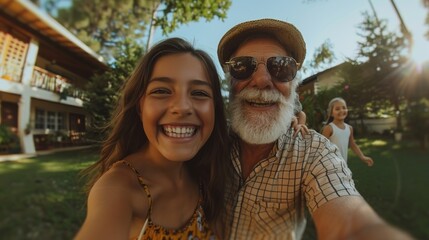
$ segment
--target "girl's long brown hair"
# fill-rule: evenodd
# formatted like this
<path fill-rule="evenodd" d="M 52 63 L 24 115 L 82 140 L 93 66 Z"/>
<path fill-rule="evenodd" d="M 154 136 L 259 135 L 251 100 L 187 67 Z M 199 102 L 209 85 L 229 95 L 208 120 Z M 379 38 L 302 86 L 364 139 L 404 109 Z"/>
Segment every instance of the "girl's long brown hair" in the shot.
<path fill-rule="evenodd" d="M 207 141 L 197 154 L 190 160 L 185 162 L 193 179 L 202 185 L 203 203 L 206 218 L 212 227 L 218 231 L 224 228 L 220 225 L 224 222 L 224 192 L 226 181 L 230 179 L 229 175 L 232 170 L 229 159 L 229 139 L 219 76 L 212 60 L 206 52 L 196 49 L 188 42 L 179 38 L 170 38 L 159 43 L 152 48 L 141 58 L 131 75 L 124 84 L 116 110 L 107 127 L 110 133 L 102 145 L 99 160 L 84 172 L 90 176 L 87 187 L 88 191 L 99 178 L 103 174 L 116 162 L 137 151 L 149 142 L 143 129 L 139 112 L 139 101 L 145 92 L 155 64 L 160 57 L 180 53 L 190 53 L 202 62 L 208 74 L 212 86 L 215 111 L 215 122 L 213 132 Z"/>

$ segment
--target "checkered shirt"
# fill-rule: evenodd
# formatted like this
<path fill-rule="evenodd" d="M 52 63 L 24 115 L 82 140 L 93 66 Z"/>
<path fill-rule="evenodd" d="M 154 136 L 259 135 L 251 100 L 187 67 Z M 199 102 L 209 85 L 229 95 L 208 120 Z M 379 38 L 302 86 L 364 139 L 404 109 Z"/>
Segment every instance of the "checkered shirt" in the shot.
<path fill-rule="evenodd" d="M 281 136 L 273 148 L 269 157 L 257 163 L 246 180 L 242 178 L 239 156 L 239 143 L 235 141 L 232 152 L 232 159 L 235 170 L 232 184 L 227 187 L 228 215 L 230 239 L 300 239 L 304 231 L 306 222 L 304 209 L 306 204 L 311 213 L 328 201 L 342 196 L 359 195 L 351 176 L 351 172 L 342 158 L 337 148 L 323 136 L 313 130 L 304 136 L 292 137 L 293 132 L 291 128 L 287 133 Z"/>

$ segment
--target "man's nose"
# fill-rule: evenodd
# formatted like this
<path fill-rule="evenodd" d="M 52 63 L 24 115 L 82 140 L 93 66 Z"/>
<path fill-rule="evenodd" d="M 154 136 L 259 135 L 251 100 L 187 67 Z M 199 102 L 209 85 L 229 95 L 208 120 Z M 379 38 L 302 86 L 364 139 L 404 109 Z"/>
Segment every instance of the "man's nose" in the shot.
<path fill-rule="evenodd" d="M 273 87 L 273 84 L 271 76 L 265 64 L 261 62 L 262 63 L 258 63 L 257 68 L 253 74 L 252 73 L 250 85 L 259 89 L 268 89 Z"/>

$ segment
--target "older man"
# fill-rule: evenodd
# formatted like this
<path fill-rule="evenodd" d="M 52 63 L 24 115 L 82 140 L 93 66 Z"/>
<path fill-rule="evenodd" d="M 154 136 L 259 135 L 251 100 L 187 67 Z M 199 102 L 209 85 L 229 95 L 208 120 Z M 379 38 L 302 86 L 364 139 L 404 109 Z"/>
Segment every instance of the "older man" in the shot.
<path fill-rule="evenodd" d="M 347 239 L 351 238 L 364 239 L 409 239 L 407 235 L 385 223 L 372 209 L 359 194 L 354 185 L 350 171 L 334 146 L 324 137 L 312 130 L 308 133 L 294 138 L 291 122 L 294 115 L 297 81 L 295 77 L 297 72 L 304 60 L 306 52 L 305 43 L 300 32 L 292 24 L 272 19 L 260 19 L 239 24 L 228 31 L 220 41 L 218 48 L 218 57 L 231 83 L 230 101 L 231 124 L 234 141 L 232 157 L 235 172 L 233 182 L 229 189 L 229 239 L 300 239 L 305 229 L 305 205 L 309 210 L 315 223 L 319 239 Z"/>

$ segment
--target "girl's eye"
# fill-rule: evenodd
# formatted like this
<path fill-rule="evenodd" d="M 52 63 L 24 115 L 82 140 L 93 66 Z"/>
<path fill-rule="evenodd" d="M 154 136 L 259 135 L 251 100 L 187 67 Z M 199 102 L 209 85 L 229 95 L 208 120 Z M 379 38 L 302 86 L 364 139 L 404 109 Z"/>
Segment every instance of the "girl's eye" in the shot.
<path fill-rule="evenodd" d="M 154 89 L 149 92 L 149 94 L 153 95 L 153 94 L 157 95 L 158 94 L 168 94 L 171 92 L 167 89 L 161 88 L 156 88 L 158 89 Z"/>
<path fill-rule="evenodd" d="M 193 92 L 192 90 L 192 94 L 193 96 L 204 97 L 211 97 L 209 93 L 207 91 L 201 90 L 194 90 Z"/>

